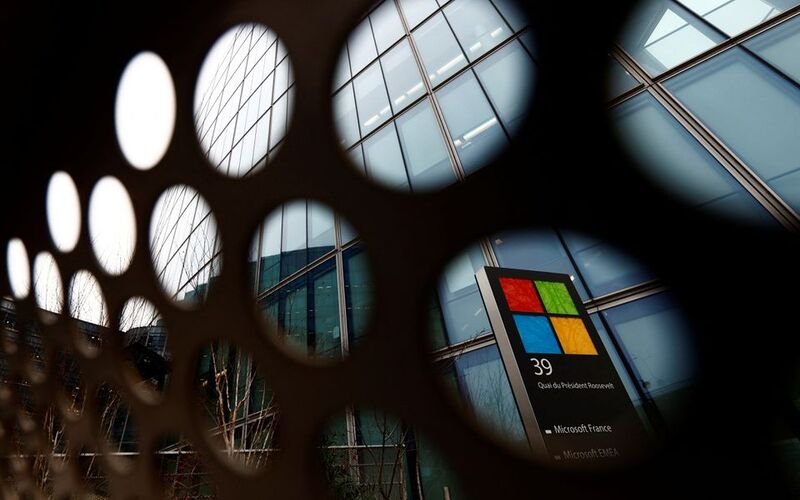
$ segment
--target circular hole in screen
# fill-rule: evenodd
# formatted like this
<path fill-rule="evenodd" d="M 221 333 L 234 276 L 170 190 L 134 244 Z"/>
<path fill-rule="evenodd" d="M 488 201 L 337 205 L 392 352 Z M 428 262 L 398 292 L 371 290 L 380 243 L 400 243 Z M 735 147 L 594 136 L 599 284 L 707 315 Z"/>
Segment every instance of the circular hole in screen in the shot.
<path fill-rule="evenodd" d="M 388 0 L 374 6 L 351 33 L 337 63 L 332 87 L 334 119 L 340 146 L 345 150 L 358 170 L 381 186 L 401 191 L 425 192 L 440 189 L 481 168 L 500 154 L 516 136 L 525 121 L 534 87 L 535 71 L 533 39 L 526 16 L 514 1 L 453 0 L 440 7 L 433 1 L 395 3 Z"/>
<path fill-rule="evenodd" d="M 569 230 L 553 229 L 503 231 L 477 242 L 451 261 L 440 278 L 431 302 L 429 335 L 434 363 L 441 374 L 443 386 L 476 425 L 516 452 L 561 468 L 612 468 L 636 462 L 655 451 L 649 444 L 680 428 L 688 410 L 693 385 L 699 376 L 693 333 L 670 292 L 654 285 L 656 277 L 638 262 L 605 242 Z M 621 290 L 628 290 L 627 299 L 586 309 Z"/>
<path fill-rule="evenodd" d="M 258 308 L 263 312 L 277 343 L 303 358 L 324 361 L 333 361 L 341 359 L 346 349 L 355 349 L 371 318 L 373 300 L 371 275 L 365 251 L 352 227 L 325 205 L 311 200 L 294 200 L 285 203 L 268 215 L 253 240 L 250 260 L 251 278 L 257 297 Z M 342 322 L 342 307 L 346 322 Z M 343 339 L 343 331 L 347 331 L 347 338 Z"/>
<path fill-rule="evenodd" d="M 195 91 L 194 108 L 196 130 L 204 154 L 217 170 L 229 176 L 240 177 L 262 168 L 278 151 L 289 128 L 294 104 L 294 75 L 285 44 L 277 37 L 275 32 L 263 25 L 250 23 L 234 26 L 224 33 L 210 50 L 201 68 Z"/>

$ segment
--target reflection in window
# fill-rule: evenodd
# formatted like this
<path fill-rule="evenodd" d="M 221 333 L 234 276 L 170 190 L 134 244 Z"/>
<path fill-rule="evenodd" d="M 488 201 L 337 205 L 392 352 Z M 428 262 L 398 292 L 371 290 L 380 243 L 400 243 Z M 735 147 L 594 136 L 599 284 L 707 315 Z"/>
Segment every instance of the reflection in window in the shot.
<path fill-rule="evenodd" d="M 442 367 L 446 374 L 444 379 L 448 385 L 453 384 L 466 404 L 466 408 L 473 413 L 480 422 L 497 436 L 503 436 L 509 443 L 518 444 L 527 450 L 527 442 L 519 413 L 497 346 L 493 345 L 458 356 L 451 360 L 442 361 Z"/>
<path fill-rule="evenodd" d="M 456 178 L 444 143 L 433 113 L 430 102 L 426 99 L 397 119 L 396 123 L 402 147 L 408 168 L 408 172 L 413 190 L 421 190 L 439 188 L 455 182 Z"/>
<path fill-rule="evenodd" d="M 577 279 L 577 275 L 566 251 L 555 231 L 551 229 L 540 229 L 542 230 L 508 231 L 495 234 L 491 238 L 493 249 L 501 267 L 543 271 L 567 274 L 571 276 L 582 300 L 589 298 L 581 280 Z"/>
<path fill-rule="evenodd" d="M 638 262 L 626 255 L 621 253 L 608 244 L 592 238 L 569 231 L 563 231 L 562 233 L 569 250 L 578 266 L 587 287 L 594 297 L 597 297 L 654 279 L 652 273 Z"/>
<path fill-rule="evenodd" d="M 353 247 L 343 254 L 344 270 L 345 301 L 347 313 L 348 330 L 351 340 L 357 343 L 364 334 L 371 315 L 374 300 L 372 279 L 366 254 L 360 247 Z"/>
<path fill-rule="evenodd" d="M 474 172 L 487 163 L 508 141 L 473 73 L 467 72 L 437 92 L 440 104 L 452 139 L 466 174 Z"/>
<path fill-rule="evenodd" d="M 681 401 L 689 384 L 696 378 L 697 372 L 695 350 L 686 321 L 678 308 L 667 294 L 663 293 L 607 310 L 602 313 L 614 333 L 619 339 L 638 373 L 640 382 L 653 398 L 658 408 L 668 424 L 679 420 Z"/>
<path fill-rule="evenodd" d="M 290 344 L 310 356 L 326 358 L 339 358 L 341 350 L 338 303 L 338 289 L 336 285 L 336 270 L 333 261 L 329 261 L 292 282 L 266 298 L 262 306 L 263 310 L 283 333 Z"/>
<path fill-rule="evenodd" d="M 428 78 L 434 87 L 439 84 L 462 68 L 467 65 L 467 61 L 460 49 L 459 45 L 440 12 L 414 32 L 413 36 L 420 53 Z"/>
<path fill-rule="evenodd" d="M 310 263 L 318 258 L 333 250 L 335 245 L 334 224 L 333 212 L 325 206 L 309 200 L 308 205 L 308 259 Z"/>
<path fill-rule="evenodd" d="M 800 84 L 800 46 L 800 17 L 795 17 L 746 42 L 746 46 L 774 66 Z"/>
<path fill-rule="evenodd" d="M 387 96 L 380 65 L 376 62 L 355 78 L 353 83 L 355 92 L 357 109 L 359 117 L 359 124 L 362 136 L 366 135 L 390 118 L 391 110 Z"/>
<path fill-rule="evenodd" d="M 306 200 L 299 200 L 285 204 L 283 210 L 282 238 L 281 257 L 281 278 L 286 277 L 297 271 L 308 263 L 307 249 L 306 218 Z"/>
<path fill-rule="evenodd" d="M 713 31 L 690 13 L 673 1 L 663 0 L 646 0 L 634 13 L 620 39 L 622 46 L 652 75 L 657 75 L 713 47 L 723 40 L 722 36 Z"/>
<path fill-rule="evenodd" d="M 417 98 L 425 93 L 425 87 L 407 40 L 404 40 L 384 55 L 381 59 L 381 65 L 386 79 L 386 83 L 392 108 L 397 113 L 412 103 Z"/>
<path fill-rule="evenodd" d="M 613 109 L 612 116 L 622 139 L 630 153 L 654 180 L 689 203 L 714 213 L 727 215 L 756 223 L 772 224 L 776 222 L 686 129 L 679 124 L 649 93 L 644 93 L 626 101 Z"/>
<path fill-rule="evenodd" d="M 665 86 L 679 99 L 718 137 L 727 145 L 779 195 L 796 210 L 800 210 L 800 95 L 800 89 L 739 48 L 734 48 L 667 81 Z"/>
<path fill-rule="evenodd" d="M 468 58 L 473 61 L 500 43 L 511 35 L 511 31 L 489 0 L 453 0 L 443 10 Z"/>
<path fill-rule="evenodd" d="M 525 117 L 534 89 L 535 66 L 530 56 L 518 41 L 512 41 L 475 67 L 475 72 L 505 127 L 512 135 L 518 130 Z"/>
<path fill-rule="evenodd" d="M 265 290 L 271 288 L 279 282 L 280 278 L 280 257 L 282 217 L 282 209 L 278 208 L 268 216 L 264 223 L 262 233 L 261 246 L 259 284 L 259 290 Z"/>
<path fill-rule="evenodd" d="M 364 142 L 364 147 L 368 176 L 386 186 L 401 190 L 409 190 L 409 185 L 403 160 L 394 123 L 391 123 Z"/>
<path fill-rule="evenodd" d="M 738 34 L 777 15 L 783 11 L 799 3 L 795 0 L 680 0 L 683 5 L 728 35 L 733 36 Z"/>
<path fill-rule="evenodd" d="M 446 328 L 447 335 L 450 345 L 466 341 L 491 331 L 482 299 L 478 290 L 475 274 L 486 265 L 480 247 L 473 246 L 448 264 L 438 286 L 439 300 Z"/>

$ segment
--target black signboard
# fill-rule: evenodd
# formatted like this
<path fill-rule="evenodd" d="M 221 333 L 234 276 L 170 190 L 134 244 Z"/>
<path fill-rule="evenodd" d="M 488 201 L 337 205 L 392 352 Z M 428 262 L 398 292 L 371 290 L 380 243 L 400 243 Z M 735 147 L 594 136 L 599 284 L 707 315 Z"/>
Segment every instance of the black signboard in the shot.
<path fill-rule="evenodd" d="M 485 267 L 476 276 L 520 412 L 531 447 L 538 458 L 567 466 L 602 466 L 630 461 L 642 453 L 647 439 L 641 421 L 613 364 L 569 276 L 544 272 Z"/>

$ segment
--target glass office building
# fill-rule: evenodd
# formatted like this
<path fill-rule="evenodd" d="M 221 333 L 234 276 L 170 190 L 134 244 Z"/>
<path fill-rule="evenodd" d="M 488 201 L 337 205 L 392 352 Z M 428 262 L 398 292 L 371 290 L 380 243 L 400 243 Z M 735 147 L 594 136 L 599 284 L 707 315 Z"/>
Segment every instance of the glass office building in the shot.
<path fill-rule="evenodd" d="M 609 63 L 610 114 L 635 157 L 652 177 L 699 209 L 765 225 L 798 227 L 800 152 L 800 2 L 752 0 L 680 1 L 648 0 L 641 5 L 611 51 Z M 463 180 L 511 142 L 524 121 L 537 70 L 535 45 L 525 18 L 510 0 L 385 0 L 373 6 L 349 36 L 331 86 L 339 141 L 357 169 L 380 185 L 408 192 L 430 191 Z M 440 367 L 444 386 L 453 387 L 470 412 L 505 441 L 525 443 L 523 427 L 474 276 L 484 265 L 564 273 L 570 275 L 646 427 L 655 435 L 664 435 L 680 424 L 682 399 L 696 376 L 691 334 L 668 290 L 645 267 L 603 242 L 563 228 L 534 228 L 488 235 L 451 260 L 432 294 L 429 323 L 432 361 Z M 266 217 L 253 239 L 250 268 L 253 296 L 266 317 L 303 355 L 335 361 L 346 355 L 366 329 L 374 302 L 365 250 L 353 229 L 330 208 L 310 200 L 291 200 Z M 273 31 L 256 25 L 241 25 L 227 35 L 207 81 L 196 97 L 196 124 L 199 138 L 212 165 L 229 176 L 244 176 L 266 164 L 279 149 L 290 125 L 295 92 L 288 52 Z M 457 481 L 427 440 L 410 430 L 387 436 L 385 420 L 364 409 L 349 409 L 324 443 L 337 450 L 334 462 L 347 462 L 357 480 L 377 487 L 393 498 L 460 498 Z M 206 201 L 190 187 L 176 186 L 163 195 L 154 212 L 150 237 L 156 272 L 166 294 L 181 302 L 202 301 L 219 270 L 221 256 L 214 217 Z M 165 446 L 164 475 L 176 496 L 195 497 L 214 495 L 197 458 L 173 441 Z M 235 446 L 270 448 L 272 438 L 250 438 L 252 421 L 274 417 L 267 380 L 250 387 L 230 386 L 228 398 L 245 403 Z M 211 383 L 221 371 L 256 373 L 246 356 L 224 346 L 211 346 L 198 367 L 198 384 Z M 154 314 L 125 325 L 149 348 L 168 360 L 165 335 Z M 407 450 L 387 464 L 386 443 Z M 397 469 L 391 480 L 376 474 Z M 120 437 L 120 452 L 131 441 Z M 126 418 L 120 436 L 129 435 Z M 212 352 L 225 359 L 214 363 Z"/>

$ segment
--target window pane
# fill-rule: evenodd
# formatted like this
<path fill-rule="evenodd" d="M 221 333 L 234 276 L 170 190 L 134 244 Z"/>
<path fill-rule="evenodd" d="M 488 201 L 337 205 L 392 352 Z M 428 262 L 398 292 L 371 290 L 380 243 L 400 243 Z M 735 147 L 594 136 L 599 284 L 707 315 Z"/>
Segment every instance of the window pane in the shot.
<path fill-rule="evenodd" d="M 361 173 L 365 173 L 365 163 L 361 145 L 359 145 L 349 151 L 348 155 L 351 160 L 356 167 Z"/>
<path fill-rule="evenodd" d="M 578 277 L 566 251 L 554 230 L 546 229 L 533 231 L 515 231 L 498 233 L 492 236 L 492 245 L 501 267 L 534 270 L 568 274 L 575 278 L 573 282 L 582 300 L 587 300 L 589 297 L 581 280 Z"/>
<path fill-rule="evenodd" d="M 506 145 L 508 141 L 473 73 L 469 71 L 437 92 L 440 103 L 450 135 L 457 150 L 464 170 L 468 174 L 480 168 Z"/>
<path fill-rule="evenodd" d="M 517 0 L 492 0 L 492 2 L 499 11 L 505 20 L 515 32 L 519 31 L 528 24 L 526 13 L 522 9 Z"/>
<path fill-rule="evenodd" d="M 340 235 L 342 246 L 357 238 L 357 234 L 354 228 L 346 221 L 342 218 L 339 218 L 340 231 Z"/>
<path fill-rule="evenodd" d="M 334 231 L 334 222 L 333 213 L 325 206 L 315 202 L 308 201 L 308 258 L 309 262 L 313 261 L 325 254 L 333 250 L 335 244 Z"/>
<path fill-rule="evenodd" d="M 468 64 L 453 34 L 447 25 L 441 13 L 439 13 L 419 28 L 413 35 L 423 61 L 428 78 L 434 87 Z"/>
<path fill-rule="evenodd" d="M 478 419 L 497 436 L 502 436 L 508 441 L 525 446 L 527 442 L 519 413 L 497 346 L 493 345 L 456 357 L 453 367 L 459 391 L 470 409 L 475 412 Z"/>
<path fill-rule="evenodd" d="M 443 10 L 468 58 L 472 61 L 488 51 L 510 36 L 512 32 L 489 0 L 453 0 Z"/>
<path fill-rule="evenodd" d="M 333 90 L 336 90 L 346 83 L 351 77 L 348 56 L 346 48 L 341 53 L 334 71 L 334 81 Z"/>
<path fill-rule="evenodd" d="M 272 109 L 272 120 L 270 138 L 270 151 L 284 138 L 286 132 L 288 108 L 288 93 L 286 93 L 275 104 Z"/>
<path fill-rule="evenodd" d="M 387 49 L 404 35 L 404 30 L 393 0 L 386 0 L 376 9 L 371 13 L 370 18 L 379 54 Z"/>
<path fill-rule="evenodd" d="M 307 345 L 308 327 L 308 292 L 306 284 L 306 275 L 294 281 L 289 285 L 281 288 L 277 295 L 280 297 L 279 310 L 278 325 L 286 335 L 289 342 L 296 347 L 303 349 Z"/>
<path fill-rule="evenodd" d="M 514 134 L 523 123 L 534 89 L 535 66 L 530 56 L 518 41 L 514 41 L 495 53 L 475 67 L 475 71 L 493 106 L 509 133 Z"/>
<path fill-rule="evenodd" d="M 647 92 L 626 101 L 612 110 L 611 115 L 624 142 L 632 156 L 653 180 L 663 186 L 670 192 L 693 205 L 717 214 L 722 214 L 765 224 L 777 223 L 716 160 L 713 156 Z"/>
<path fill-rule="evenodd" d="M 705 25 L 693 15 L 672 1 L 664 0 L 646 0 L 633 14 L 621 36 L 620 43 L 651 75 L 656 75 L 713 47 L 724 39 L 723 37 Z"/>
<path fill-rule="evenodd" d="M 345 292 L 349 337 L 357 343 L 359 338 L 364 334 L 372 312 L 374 298 L 372 280 L 366 255 L 361 248 L 354 247 L 343 254 Z"/>
<path fill-rule="evenodd" d="M 383 123 L 391 116 L 391 111 L 387 96 L 380 65 L 375 62 L 353 81 L 362 137 L 366 135 Z"/>
<path fill-rule="evenodd" d="M 448 264 L 438 286 L 439 298 L 448 338 L 450 345 L 466 341 L 482 334 L 490 332 L 491 330 L 481 297 L 478 290 L 475 274 L 486 265 L 481 251 L 478 246 L 473 246 Z"/>
<path fill-rule="evenodd" d="M 350 63 L 353 75 L 358 73 L 377 57 L 377 53 L 370 25 L 368 20 L 364 20 L 353 31 L 348 41 L 348 47 L 350 58 Z"/>
<path fill-rule="evenodd" d="M 684 317 L 668 295 L 663 293 L 607 310 L 602 313 L 608 322 L 610 327 L 619 339 L 637 371 L 642 384 L 654 399 L 656 405 L 668 424 L 678 420 L 681 412 L 681 400 L 690 384 L 696 376 L 697 367 L 694 347 L 690 332 Z"/>
<path fill-rule="evenodd" d="M 412 29 L 424 19 L 438 8 L 437 3 L 433 0 L 399 0 L 400 5 L 404 14 L 410 30 Z"/>
<path fill-rule="evenodd" d="M 613 292 L 653 279 L 652 273 L 638 262 L 601 241 L 569 231 L 562 231 L 564 239 L 575 261 L 579 268 L 586 285 L 595 298 Z"/>
<path fill-rule="evenodd" d="M 772 29 L 745 43 L 747 47 L 789 76 L 800 84 L 800 39 L 800 17 L 796 17 Z"/>
<path fill-rule="evenodd" d="M 667 88 L 678 98 L 774 190 L 796 210 L 800 210 L 800 104 L 800 89 L 737 47 L 666 82 Z"/>
<path fill-rule="evenodd" d="M 408 179 L 394 124 L 391 123 L 364 142 L 364 148 L 367 170 L 369 177 L 388 187 L 404 190 L 409 190 Z"/>
<path fill-rule="evenodd" d="M 792 0 L 767 1 L 763 0 L 680 0 L 682 4 L 728 35 L 733 36 L 766 20 L 800 2 Z"/>
<path fill-rule="evenodd" d="M 422 190 L 436 188 L 451 184 L 456 180 L 445 145 L 432 111 L 430 102 L 426 99 L 396 120 L 396 122 L 407 166 L 412 188 L 416 190 Z"/>
<path fill-rule="evenodd" d="M 639 85 L 639 82 L 615 59 L 609 56 L 608 61 L 607 87 L 608 86 L 607 98 L 611 100 L 631 90 Z"/>
<path fill-rule="evenodd" d="M 309 273 L 309 303 L 313 306 L 308 310 L 309 322 L 309 336 L 307 342 L 309 354 L 323 358 L 339 358 L 341 351 L 341 338 L 339 322 L 338 291 L 334 261 L 330 261 Z"/>
<path fill-rule="evenodd" d="M 404 40 L 381 58 L 381 64 L 385 77 L 390 99 L 394 112 L 397 113 L 409 105 L 417 98 L 425 93 L 423 81 L 407 40 Z"/>
<path fill-rule="evenodd" d="M 281 276 L 285 277 L 295 272 L 307 264 L 306 237 L 306 202 L 303 200 L 290 202 L 284 205 L 283 214 L 282 241 L 281 270 Z"/>
<path fill-rule="evenodd" d="M 280 267 L 281 227 L 282 211 L 280 207 L 267 217 L 262 230 L 259 290 L 262 291 L 272 287 L 280 281 Z"/>
<path fill-rule="evenodd" d="M 359 137 L 359 129 L 354 98 L 351 84 L 348 84 L 333 97 L 333 109 L 335 116 L 335 122 L 340 140 L 340 145 L 346 148 L 358 141 Z"/>

